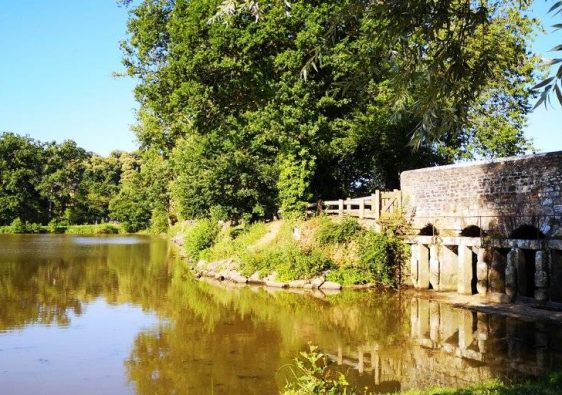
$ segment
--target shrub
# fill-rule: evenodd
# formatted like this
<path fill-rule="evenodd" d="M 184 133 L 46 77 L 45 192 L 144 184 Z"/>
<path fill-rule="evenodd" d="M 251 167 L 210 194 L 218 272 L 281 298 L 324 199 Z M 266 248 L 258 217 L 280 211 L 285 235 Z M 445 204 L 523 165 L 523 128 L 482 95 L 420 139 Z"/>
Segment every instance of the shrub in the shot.
<path fill-rule="evenodd" d="M 13 233 L 25 233 L 26 231 L 26 226 L 23 222 L 19 217 L 16 217 L 12 222 L 10 226 L 12 230 Z"/>
<path fill-rule="evenodd" d="M 155 234 L 166 233 L 168 229 L 168 213 L 165 209 L 157 207 L 158 208 L 153 209 L 151 213 L 150 226 L 150 231 Z"/>
<path fill-rule="evenodd" d="M 335 270 L 329 272 L 326 277 L 328 281 L 333 281 L 345 285 L 368 284 L 372 279 L 372 275 L 367 271 L 363 269 L 355 267 L 342 267 Z"/>
<path fill-rule="evenodd" d="M 217 222 L 209 219 L 201 219 L 187 229 L 185 236 L 184 243 L 185 252 L 190 259 L 194 261 L 199 260 L 201 253 L 205 250 L 213 246 L 219 233 L 219 227 Z"/>
<path fill-rule="evenodd" d="M 248 276 L 258 272 L 263 276 L 276 271 L 278 281 L 286 281 L 310 278 L 320 274 L 323 271 L 331 267 L 331 262 L 320 249 L 303 250 L 296 242 L 291 241 L 278 245 L 274 243 L 261 250 L 255 251 L 247 251 L 241 254 L 240 259 L 240 264 L 241 271 L 244 275 Z"/>
<path fill-rule="evenodd" d="M 349 217 L 344 217 L 341 222 L 334 222 L 327 217 L 324 217 L 316 233 L 316 242 L 322 246 L 334 244 L 342 244 L 351 241 L 354 237 L 363 232 L 363 229 L 356 219 Z"/>
<path fill-rule="evenodd" d="M 367 232 L 359 239 L 360 261 L 360 268 L 369 271 L 372 275 L 373 282 L 388 286 L 393 286 L 397 285 L 398 275 L 403 263 L 405 246 L 401 240 L 396 237 L 391 235 L 372 232 Z"/>
<path fill-rule="evenodd" d="M 291 369 L 295 379 L 287 383 L 282 393 L 284 395 L 334 394 L 343 394 L 352 395 L 357 394 L 347 381 L 345 376 L 341 373 L 329 368 L 331 363 L 329 359 L 326 355 L 319 352 L 317 347 L 313 346 L 309 346 L 309 352 L 301 352 L 300 358 L 296 358 Z"/>

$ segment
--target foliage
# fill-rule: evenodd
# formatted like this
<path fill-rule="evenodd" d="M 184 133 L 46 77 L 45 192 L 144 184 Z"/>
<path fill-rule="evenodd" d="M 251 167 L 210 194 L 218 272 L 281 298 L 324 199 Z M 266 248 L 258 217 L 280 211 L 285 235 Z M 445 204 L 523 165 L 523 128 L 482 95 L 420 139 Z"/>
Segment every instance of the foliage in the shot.
<path fill-rule="evenodd" d="M 316 241 L 322 246 L 345 243 L 350 241 L 357 235 L 363 231 L 363 229 L 356 219 L 347 215 L 339 222 L 335 222 L 324 216 L 316 232 Z"/>
<path fill-rule="evenodd" d="M 294 381 L 289 381 L 286 385 L 282 395 L 300 395 L 319 394 L 348 395 L 358 394 L 350 386 L 343 374 L 329 369 L 329 359 L 314 346 L 309 346 L 309 352 L 301 352 L 301 357 L 294 360 L 294 364 L 291 368 L 294 377 Z"/>
<path fill-rule="evenodd" d="M 305 211 L 309 201 L 312 197 L 308 191 L 310 184 L 310 179 L 313 174 L 314 162 L 314 158 L 306 159 L 307 155 L 304 149 L 297 155 L 291 153 L 281 154 L 279 159 L 280 167 L 279 178 L 277 182 L 277 187 L 279 191 L 279 196 L 281 211 L 286 218 L 294 214 L 302 216 Z"/>
<path fill-rule="evenodd" d="M 299 279 L 308 279 L 320 274 L 325 270 L 331 267 L 331 262 L 321 250 L 316 248 L 310 249 L 303 248 L 293 241 L 286 241 L 281 243 L 274 243 L 257 250 L 252 250 L 243 252 L 240 257 L 240 265 L 241 273 L 248 276 L 258 272 L 263 278 L 267 275 L 275 273 L 277 281 L 287 281 Z"/>
<path fill-rule="evenodd" d="M 385 2 L 340 0 L 328 2 L 289 1 L 236 1 L 217 10 L 217 0 L 143 0 L 130 7 L 129 37 L 122 45 L 127 74 L 139 80 L 135 93 L 140 105 L 136 130 L 143 152 L 153 152 L 172 169 L 168 177 L 169 204 L 162 204 L 171 214 L 186 219 L 207 218 L 211 209 L 221 210 L 227 220 L 272 218 L 280 207 L 284 213 L 302 210 L 305 200 L 371 192 L 374 188 L 396 188 L 402 170 L 449 162 L 458 158 L 519 154 L 529 147 L 522 132 L 529 107 L 529 83 L 533 81 L 534 57 L 526 51 L 533 24 L 517 6 L 505 0 L 476 2 L 442 1 Z M 419 149 L 413 154 L 408 144 L 415 129 Z"/>
<path fill-rule="evenodd" d="M 64 233 L 68 234 L 81 235 L 92 235 L 117 234 L 121 233 L 120 227 L 116 225 L 112 224 L 100 224 L 96 225 L 71 225 L 64 228 Z"/>
<path fill-rule="evenodd" d="M 198 261 L 200 256 L 203 251 L 213 246 L 219 233 L 219 226 L 217 222 L 210 219 L 200 219 L 186 229 L 184 240 L 184 249 L 188 258 L 195 262 Z"/>
<path fill-rule="evenodd" d="M 552 75 L 543 80 L 533 87 L 532 89 L 540 93 L 541 91 L 539 99 L 535 105 L 536 108 L 543 104 L 546 106 L 550 103 L 550 97 L 555 94 L 558 101 L 562 106 L 562 65 L 558 65 L 562 62 L 562 58 L 555 58 L 546 60 L 544 67 L 557 66 L 557 71 Z M 556 0 L 552 0 L 553 5 L 548 11 L 554 15 L 559 15 L 562 11 L 562 2 Z M 551 49 L 551 51 L 558 52 L 562 52 L 562 44 L 560 44 Z M 556 31 L 562 28 L 562 23 L 558 23 L 552 26 Z M 530 0 L 522 0 L 526 2 L 530 2 Z"/>
<path fill-rule="evenodd" d="M 52 222 L 58 225 L 64 225 L 105 222 L 110 219 L 109 207 L 110 199 L 118 194 L 120 186 L 123 162 L 127 160 L 128 155 L 117 151 L 106 158 L 92 154 L 77 146 L 74 141 L 68 140 L 58 144 L 53 142 L 43 143 L 30 138 L 6 132 L 0 135 L 0 225 L 9 225 L 16 217 L 25 222 L 45 225 Z"/>

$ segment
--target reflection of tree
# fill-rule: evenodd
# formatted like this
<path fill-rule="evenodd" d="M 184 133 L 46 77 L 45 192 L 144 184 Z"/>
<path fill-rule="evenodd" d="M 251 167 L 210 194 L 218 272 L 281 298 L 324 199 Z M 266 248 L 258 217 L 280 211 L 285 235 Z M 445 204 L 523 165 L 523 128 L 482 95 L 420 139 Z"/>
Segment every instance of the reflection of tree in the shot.
<path fill-rule="evenodd" d="M 312 297 L 282 292 L 270 293 L 264 289 L 217 286 L 184 278 L 181 269 L 175 271 L 167 296 L 167 302 L 160 314 L 170 318 L 168 325 L 141 333 L 136 340 L 130 357 L 126 364 L 130 380 L 135 383 L 139 394 L 166 393 L 205 393 L 214 388 L 215 393 L 238 393 L 243 389 L 245 393 L 275 393 L 283 387 L 289 370 L 280 368 L 289 363 L 311 341 L 332 352 L 341 344 L 361 344 L 367 342 L 376 342 L 380 344 L 399 343 L 407 333 L 408 319 L 402 319 L 403 303 L 394 295 L 375 295 L 368 293 L 345 293 L 322 300 Z"/>
<path fill-rule="evenodd" d="M 83 303 L 102 296 L 109 302 L 126 302 L 140 305 L 147 309 L 153 307 L 162 301 L 168 285 L 168 268 L 161 263 L 167 256 L 167 244 L 163 241 L 132 245 L 104 244 L 84 248 L 70 242 L 67 237 L 57 252 L 58 258 L 41 257 L 42 251 L 36 251 L 30 255 L 18 242 L 13 242 L 22 252 L 8 256 L 0 256 L 0 301 L 2 305 L 0 312 L 0 331 L 33 323 L 67 325 L 72 314 L 78 315 L 82 313 Z M 5 239 L 2 244 L 9 250 L 10 239 Z"/>

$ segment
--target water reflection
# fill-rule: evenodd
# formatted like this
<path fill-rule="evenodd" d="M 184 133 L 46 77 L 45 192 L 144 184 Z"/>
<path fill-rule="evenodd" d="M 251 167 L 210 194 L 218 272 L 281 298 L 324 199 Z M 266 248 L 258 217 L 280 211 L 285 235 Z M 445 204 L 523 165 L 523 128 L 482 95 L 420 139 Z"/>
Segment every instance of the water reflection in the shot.
<path fill-rule="evenodd" d="M 333 295 L 291 292 L 196 281 L 191 278 L 165 241 L 156 239 L 121 240 L 104 237 L 77 244 L 75 238 L 64 236 L 0 236 L 0 360 L 11 362 L 0 370 L 0 387 L 7 383 L 16 383 L 20 369 L 30 375 L 45 374 L 45 364 L 33 364 L 24 358 L 14 359 L 6 344 L 34 344 L 34 360 L 51 360 L 53 349 L 34 341 L 32 334 L 39 327 L 49 328 L 44 337 L 61 343 L 57 356 L 67 359 L 66 372 L 79 361 L 88 361 L 90 378 L 107 371 L 108 360 L 124 369 L 105 388 L 107 392 L 122 393 L 132 389 L 139 394 L 205 393 L 226 394 L 275 394 L 291 376 L 287 366 L 311 341 L 332 359 L 334 368 L 345 372 L 353 384 L 383 392 L 437 385 L 459 386 L 489 378 L 517 378 L 541 374 L 560 367 L 562 337 L 559 328 L 542 323 L 529 323 L 509 318 L 472 312 L 431 301 L 407 297 L 397 293 L 349 292 Z M 52 365 L 49 377 L 62 383 L 72 381 L 73 389 L 84 394 L 97 393 L 88 383 L 70 377 L 60 365 Z M 103 357 L 94 345 L 101 345 L 100 334 L 113 340 Z M 26 393 L 26 387 L 13 387 L 11 393 Z M 110 335 L 115 329 L 123 336 Z M 28 361 L 20 367 L 17 360 Z"/>

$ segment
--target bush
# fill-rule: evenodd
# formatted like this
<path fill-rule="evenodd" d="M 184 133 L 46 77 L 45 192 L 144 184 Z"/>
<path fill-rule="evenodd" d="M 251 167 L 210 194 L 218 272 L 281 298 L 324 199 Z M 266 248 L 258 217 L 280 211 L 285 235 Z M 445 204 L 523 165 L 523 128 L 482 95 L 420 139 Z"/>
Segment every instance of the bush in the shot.
<path fill-rule="evenodd" d="M 198 261 L 202 252 L 212 247 L 215 242 L 220 230 L 217 222 L 209 219 L 201 219 L 187 229 L 184 240 L 184 248 L 188 258 L 194 261 Z"/>
<path fill-rule="evenodd" d="M 363 229 L 356 219 L 349 217 L 344 217 L 341 222 L 335 222 L 326 217 L 324 217 L 316 233 L 316 242 L 322 246 L 337 244 L 342 244 L 351 241 L 354 237 L 363 232 Z"/>
<path fill-rule="evenodd" d="M 310 278 L 320 274 L 325 270 L 331 267 L 331 262 L 320 249 L 303 250 L 296 242 L 291 241 L 280 245 L 272 244 L 261 250 L 257 251 L 247 251 L 240 256 L 241 272 L 248 277 L 254 273 L 258 272 L 263 276 L 275 272 L 279 281 L 286 281 Z"/>
<path fill-rule="evenodd" d="M 323 394 L 342 394 L 353 395 L 357 394 L 347 381 L 346 377 L 340 372 L 330 369 L 331 362 L 327 356 L 318 351 L 317 346 L 309 346 L 309 352 L 301 352 L 300 357 L 295 359 L 291 370 L 294 375 L 294 380 L 287 383 L 282 393 L 284 395 L 300 395 Z"/>
<path fill-rule="evenodd" d="M 373 282 L 386 286 L 396 286 L 397 284 L 399 271 L 402 265 L 404 256 L 403 253 L 405 246 L 401 240 L 394 236 L 372 232 L 367 232 L 359 239 L 360 259 L 360 268 L 366 270 L 371 273 Z"/>
<path fill-rule="evenodd" d="M 114 225 L 110 224 L 101 224 L 97 225 L 72 225 L 65 227 L 57 227 L 57 232 L 64 228 L 64 233 L 68 234 L 81 235 L 93 235 L 112 234 L 116 234 L 120 233 L 120 228 Z"/>
<path fill-rule="evenodd" d="M 18 217 L 12 221 L 12 222 L 10 226 L 13 233 L 26 233 L 26 227 L 22 220 Z"/>
<path fill-rule="evenodd" d="M 355 267 L 343 267 L 329 272 L 326 277 L 328 281 L 333 281 L 339 283 L 343 285 L 348 285 L 367 284 L 372 277 L 366 270 Z"/>
<path fill-rule="evenodd" d="M 168 213 L 166 209 L 160 208 L 156 208 L 151 211 L 150 227 L 150 231 L 155 234 L 166 233 L 168 229 Z"/>

